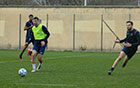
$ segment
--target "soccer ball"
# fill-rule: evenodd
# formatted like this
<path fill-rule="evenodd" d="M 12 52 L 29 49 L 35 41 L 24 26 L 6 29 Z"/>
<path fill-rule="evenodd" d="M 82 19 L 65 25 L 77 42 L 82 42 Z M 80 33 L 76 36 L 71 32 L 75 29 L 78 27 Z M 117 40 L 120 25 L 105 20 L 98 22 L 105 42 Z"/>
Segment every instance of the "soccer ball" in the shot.
<path fill-rule="evenodd" d="M 27 73 L 27 70 L 23 68 L 19 69 L 18 73 L 21 77 L 25 77 Z"/>

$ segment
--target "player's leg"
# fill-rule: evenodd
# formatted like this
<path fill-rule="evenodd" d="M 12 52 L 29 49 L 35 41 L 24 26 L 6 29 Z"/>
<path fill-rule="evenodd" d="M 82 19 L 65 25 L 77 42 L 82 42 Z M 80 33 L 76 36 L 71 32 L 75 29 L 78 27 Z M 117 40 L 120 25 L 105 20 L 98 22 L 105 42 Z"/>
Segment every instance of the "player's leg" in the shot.
<path fill-rule="evenodd" d="M 19 56 L 19 57 L 22 61 L 22 56 L 28 46 L 31 42 L 31 38 L 28 36 L 26 36 L 26 38 L 23 50 L 22 51 Z"/>
<path fill-rule="evenodd" d="M 29 48 L 28 49 L 27 53 L 30 60 L 31 60 L 32 50 L 33 49 Z"/>
<path fill-rule="evenodd" d="M 37 70 L 39 71 L 42 65 L 42 57 L 45 51 L 46 45 L 45 43 L 45 45 L 40 47 L 40 50 L 38 56 L 39 66 L 38 64 Z"/>
<path fill-rule="evenodd" d="M 38 58 L 39 64 L 37 68 L 37 71 L 39 71 L 42 65 L 42 57 L 43 55 L 42 54 L 38 54 Z"/>
<path fill-rule="evenodd" d="M 24 52 L 28 46 L 30 44 L 27 43 L 26 42 L 22 51 L 19 56 L 20 60 L 22 60 L 22 56 Z"/>
<path fill-rule="evenodd" d="M 28 48 L 28 49 L 27 53 L 30 60 L 31 60 L 32 50 L 32 48 Z M 34 44 L 34 39 L 32 38 L 30 42 L 30 44 L 31 42 L 33 46 Z"/>
<path fill-rule="evenodd" d="M 123 65 L 122 63 L 122 67 L 125 67 L 128 62 L 135 54 L 137 50 L 137 49 L 132 48 L 132 50 L 130 50 L 128 54 L 127 55 L 127 56 L 124 60 Z"/>
<path fill-rule="evenodd" d="M 129 59 L 128 58 L 127 56 L 124 60 L 122 67 L 125 67 Z"/>
<path fill-rule="evenodd" d="M 36 70 L 36 65 L 35 58 L 38 53 L 39 46 L 37 42 L 35 43 L 34 44 L 34 45 L 32 53 L 31 59 L 33 70 L 30 72 L 35 72 Z"/>
<path fill-rule="evenodd" d="M 119 56 L 118 57 L 114 62 L 109 72 L 108 71 L 108 75 L 112 75 L 110 74 L 112 73 L 116 66 L 123 57 L 124 55 L 125 57 L 125 53 L 122 51 L 121 51 Z"/>
<path fill-rule="evenodd" d="M 113 68 L 115 68 L 118 63 L 123 57 L 124 55 L 125 57 L 125 53 L 122 51 L 121 50 L 120 54 L 113 64 L 112 67 Z"/>
<path fill-rule="evenodd" d="M 38 51 L 34 50 L 33 49 L 31 58 L 32 66 L 33 68 L 31 72 L 35 72 L 36 70 L 36 63 L 35 58 L 37 54 L 37 52 Z"/>

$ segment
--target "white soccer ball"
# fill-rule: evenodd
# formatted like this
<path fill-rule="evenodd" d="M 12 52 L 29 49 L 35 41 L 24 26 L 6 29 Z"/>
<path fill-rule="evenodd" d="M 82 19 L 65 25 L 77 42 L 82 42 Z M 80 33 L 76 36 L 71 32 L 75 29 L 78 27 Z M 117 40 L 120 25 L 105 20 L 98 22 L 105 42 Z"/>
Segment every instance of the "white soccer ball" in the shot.
<path fill-rule="evenodd" d="M 24 68 L 20 68 L 22 69 L 19 69 L 18 73 L 21 77 L 25 77 L 27 73 L 27 70 Z"/>

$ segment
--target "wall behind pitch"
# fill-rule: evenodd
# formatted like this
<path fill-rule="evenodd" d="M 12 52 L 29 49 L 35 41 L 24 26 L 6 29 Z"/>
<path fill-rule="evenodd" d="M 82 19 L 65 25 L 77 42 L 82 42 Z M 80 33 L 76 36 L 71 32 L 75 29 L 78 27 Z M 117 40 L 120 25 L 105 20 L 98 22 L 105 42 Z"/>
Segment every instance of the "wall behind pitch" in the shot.
<path fill-rule="evenodd" d="M 42 24 L 43 24 L 48 27 L 49 32 L 50 31 L 51 35 L 49 39 L 48 48 L 51 49 L 55 49 L 70 50 L 74 49 L 78 50 L 81 49 L 96 50 L 100 50 L 102 45 L 104 50 L 119 50 L 121 49 L 120 45 L 116 45 L 115 49 L 112 49 L 113 42 L 115 38 L 105 25 L 104 23 L 103 26 L 103 40 L 101 44 L 101 29 L 102 25 L 101 20 L 103 14 L 103 18 L 108 24 L 115 32 L 120 38 L 124 38 L 125 36 L 126 31 L 125 22 L 131 18 L 134 22 L 134 26 L 139 29 L 140 28 L 139 24 L 140 24 L 139 18 L 140 20 L 140 13 L 139 8 L 135 8 L 131 9 L 127 8 L 0 8 L 0 27 L 1 25 L 0 34 L 0 48 L 3 49 L 18 49 L 19 47 L 19 31 L 20 23 L 19 16 L 21 13 L 21 46 L 23 47 L 24 45 L 26 33 L 23 29 L 25 24 L 28 19 L 28 14 L 34 14 L 32 15 L 37 16 L 42 20 Z"/>

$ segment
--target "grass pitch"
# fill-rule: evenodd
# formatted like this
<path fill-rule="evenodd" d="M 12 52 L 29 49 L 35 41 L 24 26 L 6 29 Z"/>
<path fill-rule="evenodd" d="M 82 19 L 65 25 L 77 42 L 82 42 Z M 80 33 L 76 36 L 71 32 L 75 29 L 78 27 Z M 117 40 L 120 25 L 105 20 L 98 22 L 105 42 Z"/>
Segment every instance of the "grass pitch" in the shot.
<path fill-rule="evenodd" d="M 43 65 L 40 71 L 39 72 L 31 73 L 32 67 L 31 63 L 27 55 L 27 53 L 25 53 L 23 57 L 23 61 L 19 60 L 18 56 L 20 52 L 19 50 L 0 50 L 0 88 L 139 88 L 140 86 L 140 54 L 136 54 L 132 59 L 127 65 L 125 68 L 121 68 L 122 62 L 122 61 L 118 64 L 117 68 L 116 68 L 111 76 L 108 76 L 107 73 L 111 66 L 113 62 L 119 54 L 120 53 L 105 53 L 85 52 L 66 52 L 46 51 L 44 56 L 43 59 Z M 18 74 L 18 70 L 22 67 L 26 69 L 27 69 L 28 73 L 27 73 L 26 77 L 20 77 Z"/>

